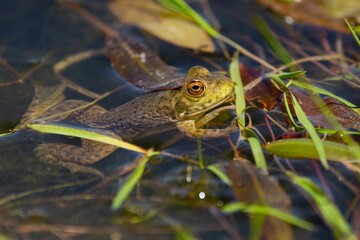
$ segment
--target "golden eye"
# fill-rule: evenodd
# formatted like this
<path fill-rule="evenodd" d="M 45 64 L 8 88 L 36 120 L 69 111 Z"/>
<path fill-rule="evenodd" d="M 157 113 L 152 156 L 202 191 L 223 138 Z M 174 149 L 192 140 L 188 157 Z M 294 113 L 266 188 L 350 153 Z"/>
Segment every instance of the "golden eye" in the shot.
<path fill-rule="evenodd" d="M 205 91 L 205 86 L 201 81 L 195 80 L 196 81 L 191 81 L 187 86 L 187 92 L 192 96 L 201 96 Z"/>

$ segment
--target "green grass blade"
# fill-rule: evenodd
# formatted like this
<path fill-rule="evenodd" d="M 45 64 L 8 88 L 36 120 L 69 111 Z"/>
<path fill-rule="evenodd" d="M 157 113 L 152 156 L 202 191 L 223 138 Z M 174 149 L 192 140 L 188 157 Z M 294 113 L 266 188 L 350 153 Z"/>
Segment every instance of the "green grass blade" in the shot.
<path fill-rule="evenodd" d="M 152 156 L 156 154 L 155 152 L 150 151 L 141 159 L 139 164 L 136 168 L 131 174 L 127 180 L 121 188 L 117 193 L 113 200 L 111 207 L 112 211 L 113 210 L 119 209 L 122 205 L 123 203 L 132 191 L 140 179 L 145 169 L 147 163 Z"/>
<path fill-rule="evenodd" d="M 288 52 L 275 35 L 271 30 L 269 26 L 261 17 L 257 17 L 256 19 L 255 17 L 255 25 L 259 32 L 261 33 L 263 37 L 279 59 L 285 64 L 292 62 L 292 58 Z M 296 70 L 295 66 L 290 66 L 290 70 L 294 71 Z"/>
<path fill-rule="evenodd" d="M 286 92 L 283 92 L 284 105 L 285 105 L 286 112 L 291 122 L 296 129 L 300 129 L 301 127 L 298 125 L 297 124 L 294 119 L 293 116 L 292 112 L 291 112 L 289 104 L 287 100 L 287 96 Z"/>
<path fill-rule="evenodd" d="M 221 209 L 223 213 L 231 213 L 235 212 L 240 211 L 252 214 L 258 214 L 275 217 L 285 222 L 304 229 L 311 230 L 314 228 L 313 224 L 301 219 L 294 216 L 276 208 L 269 207 L 265 205 L 256 204 L 252 204 L 250 205 L 240 202 L 235 202 L 237 203 L 232 203 L 224 205 Z"/>
<path fill-rule="evenodd" d="M 255 161 L 256 166 L 263 170 L 267 175 L 268 173 L 267 164 L 263 152 L 262 147 L 254 132 L 249 129 L 246 128 L 245 131 L 246 136 L 251 148 L 252 153 Z"/>
<path fill-rule="evenodd" d="M 276 76 L 277 76 L 281 79 L 295 79 L 305 74 L 307 72 L 303 70 L 295 70 L 297 71 L 286 72 L 282 72 L 278 74 L 270 74 L 269 77 Z"/>
<path fill-rule="evenodd" d="M 279 75 L 275 74 L 270 74 L 272 75 L 268 75 L 268 77 L 275 81 L 276 84 L 280 86 L 280 87 L 283 91 L 288 90 L 288 89 L 286 85 L 282 80 Z"/>
<path fill-rule="evenodd" d="M 291 95 L 293 106 L 297 117 L 300 123 L 302 124 L 309 134 L 314 144 L 317 153 L 321 162 L 325 169 L 329 169 L 328 163 L 326 157 L 325 150 L 322 142 L 314 127 L 302 109 L 294 95 L 290 92 Z"/>
<path fill-rule="evenodd" d="M 215 29 L 203 18 L 195 11 L 183 0 L 158 0 L 162 5 L 171 9 L 181 15 L 184 15 L 194 21 L 204 29 L 210 36 L 214 37 L 223 42 L 233 47 L 240 52 L 246 56 L 263 65 L 270 69 L 275 70 L 276 68 L 262 59 L 247 50 L 243 47 L 238 44 L 225 36 L 221 34 Z"/>
<path fill-rule="evenodd" d="M 274 154 L 280 157 L 291 158 L 314 158 L 314 159 L 318 158 L 318 153 L 317 155 L 316 149 L 311 139 L 285 139 L 283 140 L 278 140 L 266 145 L 265 148 L 269 153 Z M 345 144 L 337 143 L 329 141 L 323 141 L 322 143 L 324 147 L 325 152 L 327 160 L 333 160 L 338 161 L 345 160 L 349 160 L 353 159 L 353 153 L 349 147 Z"/>
<path fill-rule="evenodd" d="M 264 215 L 256 214 L 252 214 L 251 218 L 250 219 L 249 230 L 250 230 L 248 238 L 248 240 L 260 240 L 264 230 L 264 225 L 266 218 L 266 216 Z"/>
<path fill-rule="evenodd" d="M 348 106 L 353 108 L 357 106 L 356 105 L 334 94 L 326 90 L 319 87 L 317 87 L 308 83 L 304 82 L 296 81 L 292 81 L 291 84 L 292 84 L 299 87 L 312 91 L 316 92 L 320 94 L 326 95 L 334 98 L 338 100 Z"/>
<path fill-rule="evenodd" d="M 221 180 L 226 184 L 230 186 L 231 184 L 231 182 L 227 175 L 220 169 L 216 166 L 214 165 L 210 165 L 205 168 L 210 171 L 214 174 Z"/>
<path fill-rule="evenodd" d="M 237 118 L 240 126 L 244 127 L 246 123 L 245 122 L 245 111 L 246 105 L 245 94 L 243 86 L 239 69 L 238 56 L 238 54 L 235 54 L 230 65 L 229 70 L 231 79 L 234 81 L 235 85 L 235 92 L 236 100 L 235 98 L 236 112 Z"/>
<path fill-rule="evenodd" d="M 330 200 L 328 198 L 320 188 L 308 178 L 295 175 L 294 173 L 288 172 L 286 173 L 292 178 L 293 182 L 310 195 L 314 201 L 320 212 L 324 220 L 330 228 L 337 239 L 342 240 L 346 239 L 347 240 L 355 240 L 356 238 L 352 231 L 350 226 L 334 203 Z"/>
<path fill-rule="evenodd" d="M 27 126 L 32 129 L 43 133 L 47 133 L 63 135 L 68 136 L 78 137 L 101 142 L 113 145 L 129 150 L 141 153 L 146 153 L 146 150 L 142 148 L 115 138 L 104 135 L 98 133 L 85 130 L 68 127 L 52 124 L 28 124 Z"/>
<path fill-rule="evenodd" d="M 198 238 L 191 233 L 188 229 L 181 227 L 177 227 L 175 228 L 176 234 L 176 238 L 174 239 L 179 240 L 197 240 Z"/>
<path fill-rule="evenodd" d="M 354 38 L 359 46 L 360 46 L 360 40 L 358 36 L 357 37 L 357 33 L 359 33 L 360 31 L 356 31 L 356 28 L 353 27 L 346 18 L 344 19 L 348 27 Z"/>
<path fill-rule="evenodd" d="M 0 240 L 11 240 L 9 239 L 11 238 L 6 235 L 2 233 L 0 233 Z"/>
<path fill-rule="evenodd" d="M 160 0 L 160 3 L 176 12 L 180 14 L 183 14 L 189 17 L 204 29 L 210 36 L 215 37 L 219 34 L 217 30 L 216 30 L 201 16 L 188 5 L 185 1 L 181 0 Z"/>
<path fill-rule="evenodd" d="M 12 134 L 14 132 L 10 132 L 6 133 L 2 133 L 0 134 L 0 138 L 3 137 L 7 136 Z"/>

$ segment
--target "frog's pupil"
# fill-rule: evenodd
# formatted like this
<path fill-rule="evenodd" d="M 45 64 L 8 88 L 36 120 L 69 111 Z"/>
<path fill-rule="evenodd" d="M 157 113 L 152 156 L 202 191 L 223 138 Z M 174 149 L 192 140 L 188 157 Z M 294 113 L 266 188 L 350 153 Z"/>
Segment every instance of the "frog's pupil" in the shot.
<path fill-rule="evenodd" d="M 189 94 L 193 96 L 201 96 L 204 92 L 204 87 L 203 83 L 202 83 L 198 81 L 194 81 L 189 83 L 187 89 Z"/>

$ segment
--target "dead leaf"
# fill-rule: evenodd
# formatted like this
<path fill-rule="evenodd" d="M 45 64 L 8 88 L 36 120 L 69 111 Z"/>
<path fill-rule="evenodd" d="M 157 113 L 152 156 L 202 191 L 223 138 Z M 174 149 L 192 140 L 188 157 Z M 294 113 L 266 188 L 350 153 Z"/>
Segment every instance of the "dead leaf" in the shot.
<path fill-rule="evenodd" d="M 245 97 L 248 102 L 251 102 L 260 108 L 268 110 L 272 110 L 275 105 L 277 101 L 277 97 L 281 92 L 277 89 L 266 79 L 262 81 L 254 87 L 245 92 Z M 239 66 L 241 75 L 241 79 L 244 86 L 248 85 L 250 83 L 258 77 L 260 76 L 259 72 L 252 68 L 247 67 L 241 63 Z"/>
<path fill-rule="evenodd" d="M 344 128 L 352 128 L 360 130 L 360 115 L 353 110 L 349 107 L 337 100 L 331 97 L 325 97 L 322 103 L 316 104 L 313 99 L 317 96 L 311 96 L 311 93 L 309 93 L 297 88 L 291 88 L 291 91 L 298 101 L 303 110 L 307 116 L 314 126 L 326 128 L 333 129 L 334 127 L 331 120 L 335 118 Z M 282 101 L 279 106 L 285 111 L 285 107 L 283 105 L 283 100 L 281 95 L 280 99 Z M 290 107 L 294 116 L 295 116 L 293 109 L 290 103 Z M 291 103 L 291 100 L 288 99 L 288 102 Z M 327 108 L 330 110 L 328 112 Z"/>
<path fill-rule="evenodd" d="M 265 174 L 259 169 L 254 166 L 250 163 L 242 160 L 243 161 L 235 161 L 231 162 L 228 168 L 227 173 L 232 183 L 232 189 L 235 197 L 241 202 L 249 204 L 263 204 L 273 208 L 277 208 L 288 213 L 291 207 L 291 203 L 290 199 L 282 189 L 275 179 Z M 263 239 L 292 239 L 292 228 L 286 223 L 272 217 L 266 217 L 263 232 Z"/>
<path fill-rule="evenodd" d="M 360 4 L 358 4 L 357 0 L 342 1 L 338 0 L 331 0 L 327 1 L 319 0 L 315 1 L 313 0 L 291 1 L 269 0 L 257 0 L 260 4 L 270 9 L 283 15 L 292 17 L 295 21 L 302 22 L 319 26 L 324 27 L 331 29 L 342 32 L 348 32 L 348 29 L 343 20 L 344 17 L 357 17 L 360 13 Z"/>
<path fill-rule="evenodd" d="M 211 39 L 202 28 L 189 20 L 170 11 L 152 0 L 114 0 L 109 3 L 109 10 L 121 21 L 127 24 L 136 26 L 163 40 L 178 46 L 206 52 L 214 52 L 215 48 Z"/>
<path fill-rule="evenodd" d="M 352 109 L 339 101 L 335 99 L 330 97 L 326 97 L 324 100 L 327 106 L 331 111 L 339 122 L 344 128 L 352 128 L 356 129 L 360 131 L 360 115 Z"/>

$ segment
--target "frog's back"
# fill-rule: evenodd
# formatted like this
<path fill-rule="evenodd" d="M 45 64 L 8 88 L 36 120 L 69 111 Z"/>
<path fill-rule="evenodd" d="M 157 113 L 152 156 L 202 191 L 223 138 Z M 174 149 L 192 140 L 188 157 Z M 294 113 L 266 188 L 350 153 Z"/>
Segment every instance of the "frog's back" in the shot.
<path fill-rule="evenodd" d="M 150 93 L 137 97 L 132 100 L 113 109 L 98 117 L 93 121 L 86 123 L 88 125 L 92 127 L 104 130 L 109 130 L 114 132 L 120 136 L 125 140 L 130 140 L 148 131 L 156 132 L 158 130 L 165 130 L 175 128 L 176 117 L 174 114 L 174 110 L 173 106 L 175 103 L 179 90 L 172 90 L 170 91 L 163 91 Z"/>

